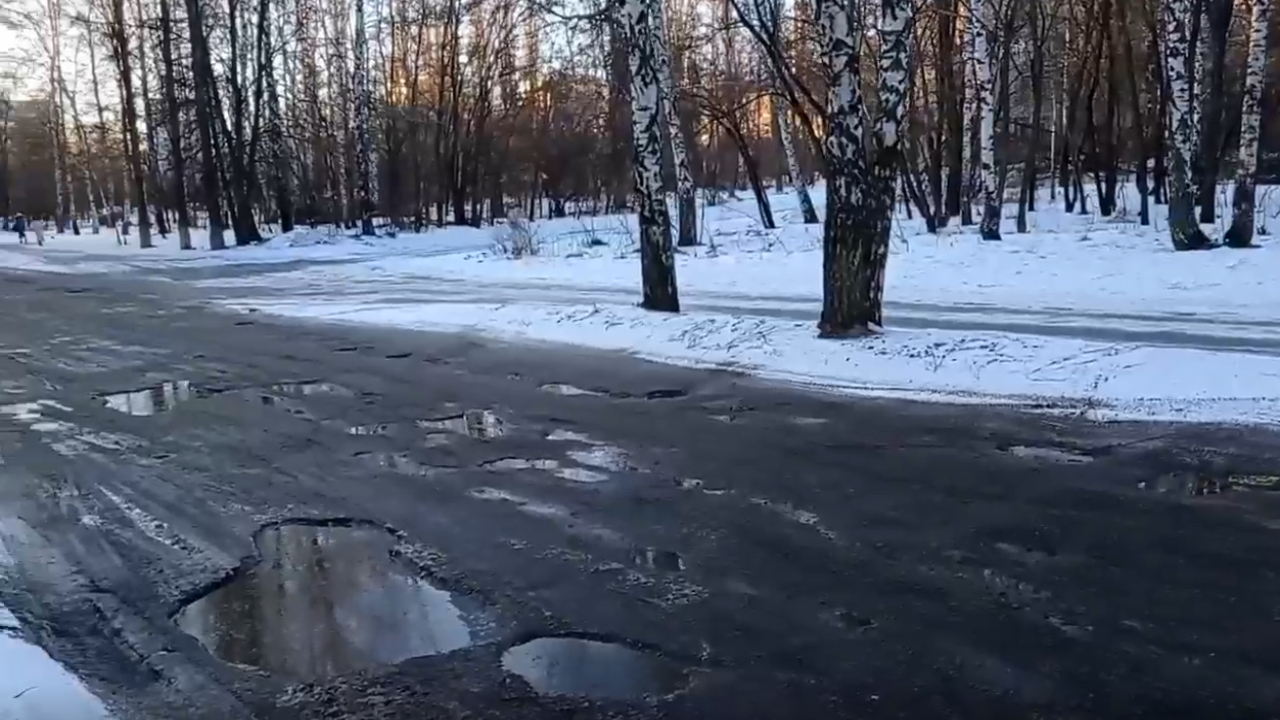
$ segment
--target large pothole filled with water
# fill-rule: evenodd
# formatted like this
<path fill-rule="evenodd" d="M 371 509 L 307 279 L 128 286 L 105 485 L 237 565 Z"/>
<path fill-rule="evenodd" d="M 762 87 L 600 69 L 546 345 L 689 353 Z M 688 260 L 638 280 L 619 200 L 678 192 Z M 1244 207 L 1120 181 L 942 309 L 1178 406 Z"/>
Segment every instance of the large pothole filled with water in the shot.
<path fill-rule="evenodd" d="M 381 525 L 309 522 L 274 525 L 260 530 L 255 539 L 260 561 L 235 573 L 228 581 L 183 608 L 174 618 L 179 628 L 198 639 L 209 652 L 227 662 L 303 680 L 324 678 L 421 656 L 442 654 L 465 648 L 482 639 L 478 635 L 487 624 L 480 604 L 430 584 L 392 553 L 398 539 Z"/>
<path fill-rule="evenodd" d="M 680 665 L 665 657 L 618 643 L 575 637 L 542 637 L 509 648 L 503 655 L 501 661 L 503 669 L 524 679 L 537 693 L 545 695 L 578 696 L 598 699 L 631 700 L 672 694 L 683 688 L 687 681 L 686 672 Z"/>

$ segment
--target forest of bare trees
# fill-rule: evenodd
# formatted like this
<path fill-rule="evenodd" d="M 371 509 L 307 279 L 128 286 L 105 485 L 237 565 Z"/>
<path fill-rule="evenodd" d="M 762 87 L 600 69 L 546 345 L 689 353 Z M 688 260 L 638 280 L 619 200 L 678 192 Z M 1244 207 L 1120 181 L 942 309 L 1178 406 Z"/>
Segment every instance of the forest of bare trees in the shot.
<path fill-rule="evenodd" d="M 1277 99 L 1269 65 L 1273 0 L 859 0 L 583 0 L 42 0 L 30 0 L 0 16 L 15 45 L 0 69 L 0 215 L 50 216 L 59 232 L 110 232 L 146 247 L 154 234 L 175 234 L 189 248 L 192 227 L 206 231 L 210 248 L 250 244 L 299 225 L 335 224 L 368 234 L 571 214 L 634 211 L 639 215 L 645 308 L 678 311 L 674 253 L 700 241 L 698 211 L 732 193 L 751 193 L 765 227 L 775 226 L 769 191 L 796 192 L 804 223 L 820 221 L 809 188 L 820 178 L 825 186 L 823 335 L 841 336 L 877 327 L 894 213 L 923 217 L 929 229 L 974 224 L 982 241 L 1027 230 L 1027 215 L 1047 198 L 1072 213 L 1133 214 L 1147 226 L 1153 205 L 1167 205 L 1168 235 L 1176 250 L 1252 244 L 1256 184 L 1275 170 L 1269 151 Z M 1200 224 L 1216 221 L 1219 182 L 1234 181 L 1228 232 L 1211 238 Z M 1124 207 L 1122 187 L 1137 187 L 1140 207 Z M 1017 202 L 1016 222 L 1002 222 L 1004 206 Z"/>

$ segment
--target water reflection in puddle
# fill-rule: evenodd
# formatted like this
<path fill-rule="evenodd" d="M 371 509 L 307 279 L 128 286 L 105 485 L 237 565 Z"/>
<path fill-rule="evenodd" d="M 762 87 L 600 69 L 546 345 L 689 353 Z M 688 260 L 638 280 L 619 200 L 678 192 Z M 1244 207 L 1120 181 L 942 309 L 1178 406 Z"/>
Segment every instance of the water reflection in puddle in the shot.
<path fill-rule="evenodd" d="M 586 450 L 577 450 L 566 452 L 567 456 L 580 464 L 607 470 L 622 471 L 630 468 L 626 453 L 619 448 L 607 445 L 599 445 Z"/>
<path fill-rule="evenodd" d="M 346 387 L 333 383 L 316 380 L 281 383 L 269 386 L 270 391 L 288 395 L 333 395 L 343 397 L 354 397 L 354 392 Z"/>
<path fill-rule="evenodd" d="M 416 421 L 416 425 L 420 428 L 431 432 L 449 432 L 479 439 L 489 439 L 502 436 L 505 431 L 505 424 L 501 418 L 491 411 L 487 410 L 467 410 L 464 414 L 435 419 L 428 419 Z"/>
<path fill-rule="evenodd" d="M 551 472 L 558 477 L 576 482 L 589 483 L 603 482 L 609 479 L 608 475 L 597 471 L 579 467 L 563 467 L 559 461 L 551 459 L 507 458 L 500 459 L 486 462 L 481 465 L 484 469 L 502 471 L 525 470 L 537 470 Z"/>
<path fill-rule="evenodd" d="M 380 527 L 337 527 L 293 524 L 269 527 L 259 533 L 256 542 L 261 558 L 259 564 L 241 572 L 236 578 L 182 609 L 175 619 L 180 628 L 197 638 L 211 653 L 230 663 L 254 667 L 300 679 L 323 678 L 415 657 L 445 653 L 464 648 L 477 641 L 474 622 L 479 617 L 478 608 L 465 609 L 457 597 L 422 580 L 391 556 L 396 539 Z"/>
<path fill-rule="evenodd" d="M 643 567 L 666 572 L 679 572 L 685 570 L 685 565 L 681 556 L 674 551 L 662 550 L 654 548 L 634 548 L 631 553 L 632 564 Z"/>
<path fill-rule="evenodd" d="M 541 390 L 554 394 L 570 396 L 605 396 L 606 392 L 595 390 L 590 390 L 567 384 L 559 383 L 550 383 L 539 386 Z"/>
<path fill-rule="evenodd" d="M 1083 464 L 1092 462 L 1094 458 L 1086 454 L 1060 448 L 1013 445 L 1006 449 L 1007 453 L 1016 457 L 1070 464 Z"/>
<path fill-rule="evenodd" d="M 169 381 L 136 390 L 102 395 L 105 406 L 116 411 L 135 416 L 150 416 L 173 409 L 178 403 L 193 399 L 209 397 L 218 392 L 200 388 L 185 381 Z"/>
<path fill-rule="evenodd" d="M 425 476 L 437 475 L 449 471 L 450 468 L 429 465 L 415 460 L 406 452 L 363 452 L 355 454 L 357 458 L 370 461 L 382 468 L 406 475 Z"/>
<path fill-rule="evenodd" d="M 639 651 L 620 644 L 577 638 L 550 637 L 536 639 L 510 648 L 503 654 L 501 662 L 503 669 L 521 677 L 538 693 L 546 695 L 574 695 L 601 699 L 630 700 L 673 693 L 685 684 L 685 674 L 675 663 L 656 655 Z"/>

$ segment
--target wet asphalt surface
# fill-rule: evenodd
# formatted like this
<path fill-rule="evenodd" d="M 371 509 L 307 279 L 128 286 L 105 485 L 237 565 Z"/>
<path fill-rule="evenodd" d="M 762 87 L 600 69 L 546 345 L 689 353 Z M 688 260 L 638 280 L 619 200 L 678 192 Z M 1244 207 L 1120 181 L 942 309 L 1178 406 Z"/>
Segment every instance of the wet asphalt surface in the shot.
<path fill-rule="evenodd" d="M 448 335 L 302 323 L 209 310 L 189 286 L 124 278 L 0 273 L 0 542 L 0 601 L 15 612 L 30 637 L 80 676 L 124 720 L 151 718 L 1273 718 L 1280 712 L 1280 440 L 1264 429 L 1089 422 L 1047 413 L 837 397 L 773 385 L 729 373 L 679 369 L 613 355 Z"/>

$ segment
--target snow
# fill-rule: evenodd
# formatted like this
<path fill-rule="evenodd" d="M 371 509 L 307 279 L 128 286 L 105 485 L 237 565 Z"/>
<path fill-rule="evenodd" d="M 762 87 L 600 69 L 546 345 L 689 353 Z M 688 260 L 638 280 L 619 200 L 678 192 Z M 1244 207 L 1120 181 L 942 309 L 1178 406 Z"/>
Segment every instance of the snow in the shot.
<path fill-rule="evenodd" d="M 309 301 L 279 301 L 260 308 L 284 315 L 432 330 L 471 330 L 511 339 L 567 343 L 607 350 L 632 352 L 658 361 L 695 366 L 730 368 L 780 380 L 862 394 L 964 402 L 1004 402 L 1028 405 L 1057 404 L 1101 419 L 1132 418 L 1234 422 L 1244 415 L 1259 422 L 1280 423 L 1280 358 L 1237 353 L 1224 363 L 1223 354 L 1193 349 L 1102 343 L 1002 333 L 890 330 L 879 336 L 845 343 L 816 339 L 812 323 L 706 313 L 659 315 L 628 307 L 441 303 L 406 305 Z"/>
<path fill-rule="evenodd" d="M 898 218 L 888 271 L 885 334 L 835 343 L 814 337 L 821 300 L 820 226 L 803 226 L 792 194 L 772 195 L 779 230 L 763 229 L 749 196 L 702 209 L 699 223 L 704 245 L 678 255 L 678 280 L 685 313 L 675 317 L 636 310 L 640 279 L 635 216 L 572 217 L 529 223 L 538 254 L 513 260 L 492 250 L 505 229 L 451 228 L 395 238 L 360 239 L 327 230 L 299 230 L 258 246 L 219 253 L 178 251 L 169 245 L 147 252 L 90 239 L 57 238 L 39 252 L 0 243 L 0 265 L 14 255 L 31 270 L 40 260 L 90 273 L 96 263 L 157 275 L 194 264 L 296 263 L 262 272 L 197 280 L 229 306 L 285 315 L 422 329 L 477 332 L 517 340 L 569 343 L 686 365 L 730 367 L 765 377 L 843 392 L 949 401 L 1048 405 L 1102 419 L 1135 418 L 1221 422 L 1280 423 L 1280 264 L 1280 245 L 1261 234 L 1259 249 L 1177 253 L 1170 248 L 1162 206 L 1152 206 L 1152 227 L 1137 224 L 1137 197 L 1130 187 L 1123 195 L 1115 218 L 1066 213 L 1043 192 L 1026 234 L 1014 233 L 1012 202 L 1005 206 L 1004 242 L 982 243 L 973 227 L 928 234 L 919 219 Z M 1273 223 L 1280 211 L 1276 187 L 1259 188 L 1259 224 Z M 1220 216 L 1228 217 L 1230 185 L 1219 196 Z M 812 195 L 821 212 L 825 194 L 819 184 Z M 1221 237 L 1222 222 L 1209 233 Z"/>
<path fill-rule="evenodd" d="M 82 683 L 54 660 L 42 649 L 9 634 L 4 625 L 0 622 L 0 666 L 6 671 L 0 675 L 0 720 L 104 720 L 110 717 L 105 707 Z M 0 605 L 0 620 L 9 612 Z"/>

